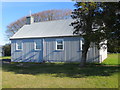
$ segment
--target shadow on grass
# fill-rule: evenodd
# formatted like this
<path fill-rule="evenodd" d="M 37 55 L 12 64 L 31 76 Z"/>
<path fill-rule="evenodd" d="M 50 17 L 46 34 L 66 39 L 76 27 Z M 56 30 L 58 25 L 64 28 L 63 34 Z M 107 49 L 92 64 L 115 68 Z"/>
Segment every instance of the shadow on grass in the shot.
<path fill-rule="evenodd" d="M 95 65 L 91 64 L 93 65 L 87 65 L 86 67 L 82 68 L 79 67 L 79 63 L 44 63 L 40 64 L 28 63 L 3 63 L 2 67 L 3 71 L 12 72 L 14 72 L 16 74 L 28 74 L 32 75 L 43 74 L 54 74 L 51 76 L 58 77 L 66 77 L 79 78 L 91 76 L 109 76 L 117 72 L 118 72 L 119 68 L 120 67 L 115 66 Z"/>

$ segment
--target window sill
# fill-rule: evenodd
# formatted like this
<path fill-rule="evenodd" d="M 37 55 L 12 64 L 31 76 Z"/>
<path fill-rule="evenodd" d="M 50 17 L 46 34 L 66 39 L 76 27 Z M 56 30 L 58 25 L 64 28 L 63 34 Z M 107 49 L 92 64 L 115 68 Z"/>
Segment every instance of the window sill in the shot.
<path fill-rule="evenodd" d="M 15 51 L 22 51 L 22 49 L 18 49 Z"/>
<path fill-rule="evenodd" d="M 56 49 L 56 51 L 64 51 L 64 49 Z"/>
<path fill-rule="evenodd" d="M 34 49 L 34 51 L 41 51 L 41 49 Z"/>

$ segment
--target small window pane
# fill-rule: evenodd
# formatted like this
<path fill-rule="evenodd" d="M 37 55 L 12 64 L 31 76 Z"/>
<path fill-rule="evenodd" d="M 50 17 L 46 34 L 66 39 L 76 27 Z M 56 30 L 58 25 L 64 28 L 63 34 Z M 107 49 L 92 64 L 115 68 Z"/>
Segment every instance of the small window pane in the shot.
<path fill-rule="evenodd" d="M 57 49 L 63 49 L 63 45 L 57 45 Z"/>
<path fill-rule="evenodd" d="M 56 45 L 57 43 L 56 47 L 58 48 L 55 49 L 60 50 L 64 49 L 63 48 L 63 40 L 62 39 L 60 40 L 56 40 Z"/>
<path fill-rule="evenodd" d="M 57 43 L 57 44 L 62 45 L 63 41 L 62 40 L 58 40 Z"/>
<path fill-rule="evenodd" d="M 35 49 L 41 49 L 41 42 L 35 42 Z"/>
<path fill-rule="evenodd" d="M 22 48 L 22 42 L 18 42 L 17 45 L 17 50 L 21 50 Z"/>

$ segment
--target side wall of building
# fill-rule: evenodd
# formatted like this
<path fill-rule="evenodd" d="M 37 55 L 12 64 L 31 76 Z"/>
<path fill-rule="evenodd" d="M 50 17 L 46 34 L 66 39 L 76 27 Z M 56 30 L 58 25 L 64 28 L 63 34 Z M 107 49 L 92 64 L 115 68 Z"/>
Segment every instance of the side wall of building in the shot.
<path fill-rule="evenodd" d="M 47 61 L 53 61 L 53 62 L 55 61 L 60 62 L 58 61 L 65 62 L 72 62 L 79 61 L 81 57 L 81 53 L 80 46 L 81 43 L 80 42 L 81 38 L 75 37 L 65 37 L 61 38 L 48 38 L 44 39 L 44 44 L 45 42 L 44 46 L 44 50 L 45 48 L 44 53 L 44 60 Z M 63 39 L 63 40 L 64 46 L 63 44 L 64 48 L 63 50 L 56 50 L 56 39 Z"/>
<path fill-rule="evenodd" d="M 44 61 L 53 62 L 80 62 L 82 53 L 81 46 L 81 40 L 83 40 L 79 37 L 64 37 L 60 38 L 49 38 L 35 39 L 31 39 L 15 40 L 11 40 L 11 51 L 12 61 L 15 62 L 40 62 Z M 96 47 L 92 46 L 93 47 L 90 47 L 88 52 L 87 59 L 88 62 L 99 62 L 99 51 Z M 63 50 L 56 50 L 56 39 L 63 39 L 64 45 L 63 44 L 64 48 Z M 41 50 L 34 50 L 34 43 L 35 41 L 40 42 L 42 46 L 41 45 Z M 23 45 L 22 46 L 22 50 L 16 50 L 16 43 L 20 41 L 22 41 Z"/>
<path fill-rule="evenodd" d="M 42 62 L 43 57 L 42 59 L 43 55 L 43 50 L 42 49 L 40 50 L 35 50 L 34 47 L 34 42 L 36 41 L 41 43 L 42 44 L 42 39 L 24 39 L 22 40 L 11 40 L 11 60 L 14 62 Z M 17 50 L 16 47 L 16 43 L 18 42 L 21 41 L 22 43 L 22 50 Z M 42 47 L 44 46 L 40 46 Z"/>
<path fill-rule="evenodd" d="M 87 62 L 95 62 L 99 63 L 99 58 L 100 54 L 99 56 L 99 51 L 97 47 L 96 48 L 95 44 L 91 43 L 91 45 L 89 49 L 88 48 L 87 58 Z"/>
<path fill-rule="evenodd" d="M 105 44 L 103 45 L 102 46 L 99 51 L 99 56 L 100 54 L 99 61 L 100 63 L 104 61 L 107 57 L 107 47 L 106 43 L 107 45 L 107 40 L 103 42 L 100 42 Z"/>
<path fill-rule="evenodd" d="M 80 62 L 82 54 L 81 44 L 82 44 L 81 40 L 83 40 L 79 37 L 65 37 L 61 38 L 48 38 L 44 39 L 44 54 L 43 58 L 45 61 L 60 62 L 58 61 L 65 62 Z M 97 48 L 96 46 L 95 48 L 94 44 L 91 48 L 90 46 L 87 56 L 87 62 L 99 62 L 99 52 Z M 64 50 L 56 50 L 56 39 L 63 39 L 64 41 Z"/>

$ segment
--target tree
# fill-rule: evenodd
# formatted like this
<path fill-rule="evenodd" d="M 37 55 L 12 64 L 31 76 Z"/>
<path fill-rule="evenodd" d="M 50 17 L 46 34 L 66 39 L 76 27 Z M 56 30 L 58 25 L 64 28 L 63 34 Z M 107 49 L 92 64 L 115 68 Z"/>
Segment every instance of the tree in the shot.
<path fill-rule="evenodd" d="M 107 44 L 108 48 L 108 52 L 113 53 L 120 53 L 120 49 L 119 44 L 120 46 L 120 41 L 118 40 L 108 40 Z"/>
<path fill-rule="evenodd" d="M 84 43 L 82 52 L 81 65 L 82 67 L 85 66 L 86 62 L 87 53 L 89 48 L 91 44 L 91 43 L 95 43 L 95 44 L 98 48 L 99 49 L 104 43 L 99 44 L 101 43 L 99 42 L 104 42 L 106 40 L 111 40 L 113 41 L 118 39 L 119 37 L 118 31 L 119 33 L 119 25 L 120 21 L 119 17 L 118 17 L 120 13 L 119 12 L 119 3 L 117 2 L 112 3 L 106 2 L 76 2 L 75 6 L 76 8 L 72 13 L 71 17 L 76 20 L 70 24 L 74 27 L 74 31 L 73 34 L 76 34 L 84 38 Z"/>
<path fill-rule="evenodd" d="M 102 8 L 105 9 L 103 14 L 104 16 L 104 18 L 103 18 L 105 25 L 106 23 L 106 29 L 108 30 L 106 30 L 108 35 L 108 39 L 107 37 L 108 43 L 108 51 L 111 52 L 120 52 L 120 47 L 119 46 L 120 42 L 119 37 L 120 39 L 120 2 L 112 3 L 113 2 L 109 3 L 103 3 L 104 7 Z M 106 17 L 108 18 L 105 18 Z"/>
<path fill-rule="evenodd" d="M 34 22 L 36 22 L 49 21 L 54 20 L 65 19 L 70 18 L 71 12 L 71 10 L 67 9 L 63 10 L 48 10 L 40 12 L 33 14 L 32 15 L 34 18 Z M 25 16 L 23 17 L 18 20 L 17 20 L 14 22 L 8 25 L 7 28 L 6 33 L 8 37 L 10 37 L 17 32 L 20 28 L 26 24 L 26 17 L 28 16 Z"/>
<path fill-rule="evenodd" d="M 7 44 L 3 46 L 4 57 L 5 56 L 11 56 L 11 44 Z"/>

